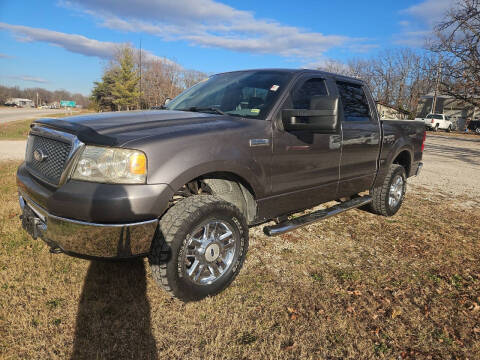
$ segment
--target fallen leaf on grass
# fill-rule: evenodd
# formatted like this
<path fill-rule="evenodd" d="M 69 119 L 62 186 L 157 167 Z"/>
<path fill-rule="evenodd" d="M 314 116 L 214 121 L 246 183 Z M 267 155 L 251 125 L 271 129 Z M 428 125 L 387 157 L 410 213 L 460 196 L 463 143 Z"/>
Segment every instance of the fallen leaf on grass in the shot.
<path fill-rule="evenodd" d="M 402 312 L 399 310 L 395 309 L 392 311 L 391 318 L 394 319 L 400 315 L 401 315 Z"/>
<path fill-rule="evenodd" d="M 292 320 L 296 320 L 298 316 L 298 312 L 293 308 L 289 307 L 287 307 L 287 311 L 290 319 Z"/>
<path fill-rule="evenodd" d="M 474 312 L 480 311 L 480 307 L 477 303 L 473 302 L 473 304 L 470 308 L 471 311 Z"/>
<path fill-rule="evenodd" d="M 294 349 L 297 345 L 296 342 L 294 342 L 289 345 L 287 345 L 284 347 L 283 348 L 284 351 L 290 351 Z"/>
<path fill-rule="evenodd" d="M 348 293 L 349 295 L 360 296 L 362 295 L 361 291 L 357 290 L 353 290 L 355 291 L 348 291 Z"/>

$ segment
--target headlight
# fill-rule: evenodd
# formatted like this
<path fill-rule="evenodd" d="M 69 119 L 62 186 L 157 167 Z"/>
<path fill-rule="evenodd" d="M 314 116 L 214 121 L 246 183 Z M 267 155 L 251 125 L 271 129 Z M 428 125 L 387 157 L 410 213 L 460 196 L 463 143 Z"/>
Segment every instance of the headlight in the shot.
<path fill-rule="evenodd" d="M 142 151 L 126 149 L 91 146 L 86 146 L 77 163 L 71 179 L 105 183 L 137 184 L 146 182 L 147 168 L 147 160 L 145 155 Z"/>

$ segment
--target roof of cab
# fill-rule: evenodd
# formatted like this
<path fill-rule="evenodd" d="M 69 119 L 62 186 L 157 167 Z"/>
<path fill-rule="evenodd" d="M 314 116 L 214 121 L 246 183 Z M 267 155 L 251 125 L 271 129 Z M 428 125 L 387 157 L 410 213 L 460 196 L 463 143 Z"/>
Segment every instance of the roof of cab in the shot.
<path fill-rule="evenodd" d="M 231 71 L 219 73 L 217 74 L 222 74 L 240 72 L 250 72 L 269 71 L 273 71 L 289 73 L 294 74 L 299 74 L 303 73 L 314 74 L 333 77 L 337 80 L 354 82 L 355 83 L 365 83 L 362 79 L 344 75 L 336 73 L 333 73 L 325 71 L 312 69 L 300 69 L 278 68 L 261 68 L 257 69 L 248 69 Z"/>

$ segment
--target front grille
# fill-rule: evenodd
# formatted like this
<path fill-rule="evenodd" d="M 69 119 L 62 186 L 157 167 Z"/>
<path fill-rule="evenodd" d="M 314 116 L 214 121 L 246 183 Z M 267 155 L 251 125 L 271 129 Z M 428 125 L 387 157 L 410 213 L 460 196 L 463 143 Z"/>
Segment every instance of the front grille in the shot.
<path fill-rule="evenodd" d="M 70 143 L 52 139 L 50 138 L 31 134 L 28 140 L 26 154 L 26 165 L 28 170 L 35 176 L 54 185 L 58 185 L 67 160 L 72 147 Z M 36 150 L 44 154 L 44 161 L 39 161 L 35 158 L 34 154 Z"/>

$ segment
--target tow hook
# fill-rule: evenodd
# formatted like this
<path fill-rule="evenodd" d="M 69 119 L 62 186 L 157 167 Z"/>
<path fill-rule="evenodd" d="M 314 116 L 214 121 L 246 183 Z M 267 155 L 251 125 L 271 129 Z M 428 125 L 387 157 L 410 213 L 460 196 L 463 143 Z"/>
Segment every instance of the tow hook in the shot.
<path fill-rule="evenodd" d="M 58 254 L 63 253 L 63 252 L 60 247 L 50 247 L 49 252 L 50 250 L 50 253 L 54 254 Z"/>

